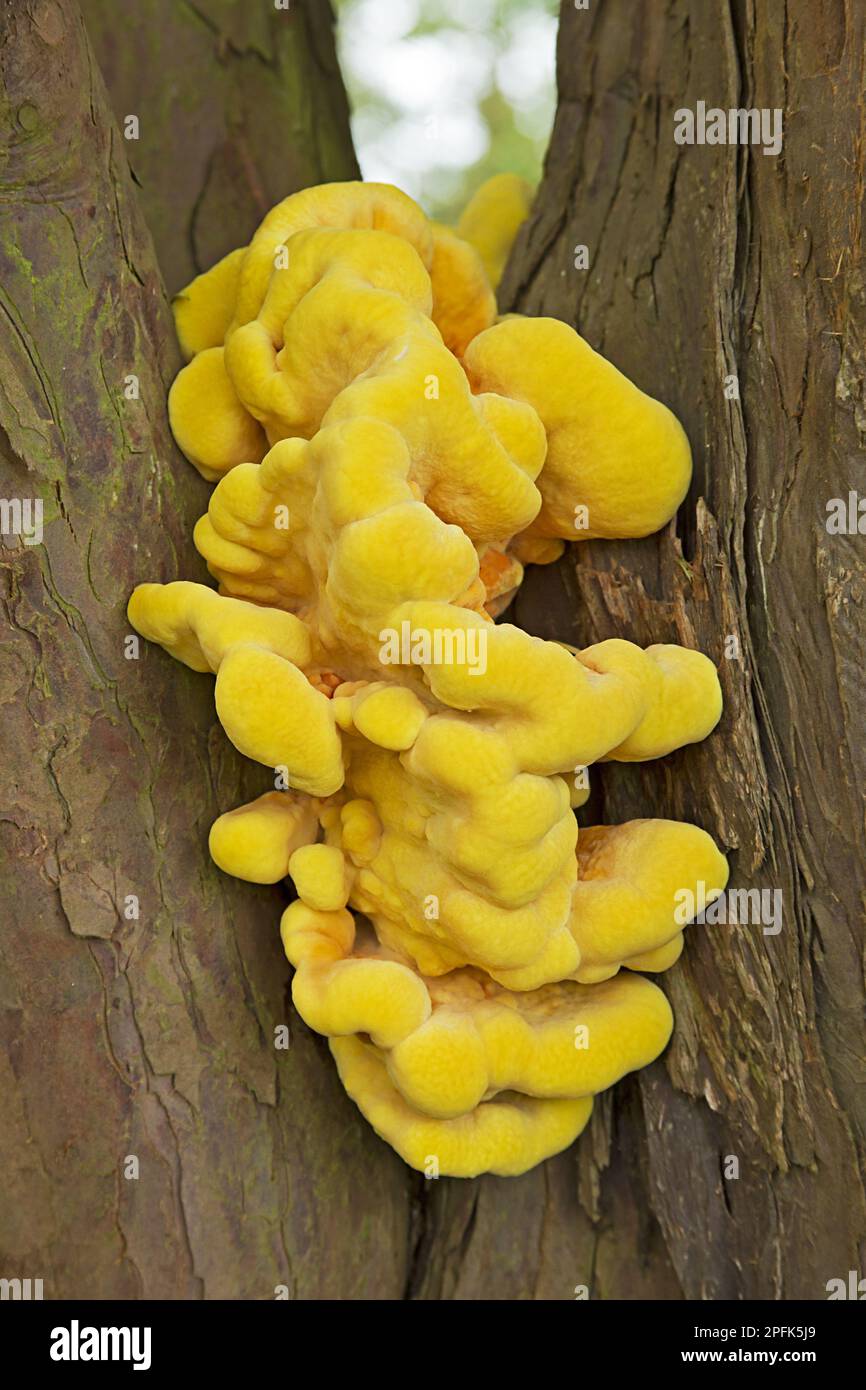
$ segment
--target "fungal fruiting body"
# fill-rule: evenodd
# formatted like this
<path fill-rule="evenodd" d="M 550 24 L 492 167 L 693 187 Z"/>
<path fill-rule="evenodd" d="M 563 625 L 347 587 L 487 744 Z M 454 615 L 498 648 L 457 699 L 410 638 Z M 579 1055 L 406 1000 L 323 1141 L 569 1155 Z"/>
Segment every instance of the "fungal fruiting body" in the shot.
<path fill-rule="evenodd" d="M 646 974 L 667 969 L 683 946 L 675 904 L 683 889 L 709 900 L 724 889 L 728 866 L 708 835 L 694 825 L 651 819 L 578 830 L 576 772 L 598 761 L 655 759 L 707 736 L 722 711 L 716 668 L 703 654 L 671 644 L 641 648 L 615 638 L 578 652 L 495 621 L 520 583 L 524 564 L 554 560 L 568 538 L 647 536 L 667 522 L 684 497 L 692 471 L 687 437 L 669 409 L 641 392 L 563 322 L 498 315 L 492 288 L 527 202 L 509 177 L 479 191 L 456 232 L 429 221 L 413 201 L 389 185 L 343 183 L 298 192 L 270 211 L 250 243 L 195 280 L 175 301 L 179 339 L 188 360 L 169 393 L 170 422 L 181 449 L 215 488 L 193 538 L 219 588 L 184 582 L 139 585 L 128 606 L 133 626 L 194 669 L 214 674 L 216 711 L 229 740 L 246 756 L 278 772 L 283 787 L 218 817 L 210 836 L 211 855 L 223 871 L 259 884 L 291 878 L 297 893 L 280 924 L 300 1016 L 328 1039 L 344 1086 L 380 1135 L 414 1168 L 459 1176 L 520 1173 L 569 1144 L 586 1124 L 594 1095 L 659 1055 L 672 1031 L 668 1000 Z"/>

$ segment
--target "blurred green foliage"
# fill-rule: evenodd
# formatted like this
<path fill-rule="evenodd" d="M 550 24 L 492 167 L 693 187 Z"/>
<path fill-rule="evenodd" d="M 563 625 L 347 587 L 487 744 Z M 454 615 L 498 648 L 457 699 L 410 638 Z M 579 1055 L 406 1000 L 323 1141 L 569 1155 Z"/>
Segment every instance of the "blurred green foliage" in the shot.
<path fill-rule="evenodd" d="M 555 109 L 555 51 L 558 0 L 336 0 L 340 62 L 353 110 L 353 135 L 364 178 L 396 183 L 439 219 L 452 222 L 476 186 L 491 174 L 509 170 L 537 183 Z"/>

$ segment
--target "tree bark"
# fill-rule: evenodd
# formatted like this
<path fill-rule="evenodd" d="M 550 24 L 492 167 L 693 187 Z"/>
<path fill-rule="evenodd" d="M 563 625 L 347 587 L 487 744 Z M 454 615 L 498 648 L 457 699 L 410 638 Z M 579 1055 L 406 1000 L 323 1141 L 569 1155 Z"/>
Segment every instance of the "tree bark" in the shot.
<path fill-rule="evenodd" d="M 155 243 L 158 263 L 171 295 L 230 251 L 247 243 L 266 212 L 289 193 L 316 183 L 360 177 L 348 127 L 348 105 L 334 52 L 332 12 L 326 0 L 293 0 L 288 8 L 223 0 L 142 0 L 121 18 L 116 0 L 81 0 L 85 23 L 122 132 L 130 115 L 138 118 L 137 134 L 125 142 L 143 213 Z"/>
<path fill-rule="evenodd" d="M 168 305 L 118 134 L 80 16 L 70 0 L 12 0 L 3 9 L 0 199 L 0 378 L 2 497 L 44 503 L 44 541 L 34 546 L 4 536 L 4 654 L 0 677 L 4 729 L 0 1037 L 0 1276 L 43 1279 L 45 1298 L 272 1298 L 281 1284 L 295 1297 L 382 1297 L 401 1293 L 408 1255 L 407 1173 L 344 1096 L 324 1043 L 293 1024 L 290 1050 L 275 1047 L 275 1029 L 288 1018 L 288 972 L 276 931 L 282 896 L 230 880 L 208 862 L 206 831 L 218 812 L 265 790 L 264 773 L 233 753 L 216 723 L 211 684 L 147 645 L 127 661 L 125 601 L 137 581 L 207 577 L 191 546 L 191 528 L 209 491 L 172 445 L 165 412 L 166 387 L 179 366 Z M 140 398 L 124 395 L 135 376 Z"/>
<path fill-rule="evenodd" d="M 504 295 L 513 308 L 565 319 L 646 390 L 669 403 L 685 423 L 695 455 L 695 483 L 678 519 L 660 537 L 638 543 L 576 545 L 555 570 L 535 570 L 516 601 L 519 625 L 581 645 L 613 635 L 698 646 L 718 663 L 727 705 L 723 723 L 705 744 L 651 765 L 603 768 L 586 821 L 656 815 L 694 820 L 730 851 L 734 887 L 782 890 L 782 931 L 768 936 L 759 925 L 691 928 L 682 962 L 664 979 L 678 1022 L 666 1058 L 603 1103 L 581 1148 L 582 1205 L 590 1225 L 579 1251 L 595 1297 L 681 1294 L 688 1298 L 826 1298 L 826 1281 L 864 1268 L 864 840 L 863 541 L 827 532 L 827 504 L 862 481 L 864 425 L 863 163 L 861 122 L 866 16 L 857 5 L 759 0 L 605 0 L 583 12 L 563 3 L 558 53 L 559 106 L 540 197 L 512 258 Z M 709 107 L 782 109 L 785 139 L 778 159 L 749 146 L 675 144 L 674 111 Z M 573 268 L 579 243 L 590 249 L 589 271 Z"/>

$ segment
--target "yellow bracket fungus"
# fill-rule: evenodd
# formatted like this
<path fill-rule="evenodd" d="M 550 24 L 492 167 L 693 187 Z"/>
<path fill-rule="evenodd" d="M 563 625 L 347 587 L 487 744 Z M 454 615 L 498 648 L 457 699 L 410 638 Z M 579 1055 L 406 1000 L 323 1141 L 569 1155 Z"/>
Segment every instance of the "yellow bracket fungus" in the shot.
<path fill-rule="evenodd" d="M 393 1086 L 376 1048 L 358 1037 L 332 1038 L 330 1045 L 343 1085 L 379 1135 L 389 1143 L 408 1165 L 431 1176 L 474 1177 L 488 1172 L 504 1176 L 519 1175 L 570 1145 L 585 1127 L 592 1111 L 592 1098 L 546 1100 L 505 1093 L 456 1118 L 441 1120 L 411 1108 Z"/>
<path fill-rule="evenodd" d="M 498 286 L 513 242 L 520 227 L 528 215 L 532 198 L 532 188 L 526 181 L 511 173 L 504 173 L 490 178 L 478 189 L 462 212 L 456 230 L 459 237 L 469 242 L 479 254 L 490 282 L 494 289 Z"/>
<path fill-rule="evenodd" d="M 678 895 L 712 898 L 726 887 L 727 862 L 699 827 L 656 819 L 578 830 L 573 808 L 586 801 L 589 764 L 659 758 L 707 736 L 721 715 L 716 668 L 700 653 L 667 644 L 643 649 L 616 637 L 579 651 L 496 622 L 521 582 L 524 564 L 552 561 L 568 539 L 647 536 L 670 520 L 688 488 L 692 463 L 684 431 L 667 407 L 643 394 L 563 322 L 497 315 L 494 289 L 530 198 L 521 182 L 503 174 L 480 190 L 453 230 L 429 221 L 409 197 L 383 184 L 334 184 L 292 195 L 268 214 L 250 242 L 191 283 L 174 301 L 178 334 L 187 362 L 170 390 L 170 422 L 181 449 L 215 488 L 193 538 L 218 586 L 140 584 L 129 602 L 132 625 L 195 670 L 214 674 L 217 716 L 240 752 L 275 771 L 279 788 L 218 817 L 209 836 L 212 856 L 223 871 L 259 884 L 291 879 L 297 892 L 280 925 L 299 1014 L 329 1040 L 344 1087 L 379 1133 L 416 1169 L 457 1176 L 519 1173 L 569 1144 L 587 1122 L 594 1096 L 659 1055 L 671 1034 L 671 1011 L 660 989 L 640 973 L 667 969 L 683 948 Z"/>

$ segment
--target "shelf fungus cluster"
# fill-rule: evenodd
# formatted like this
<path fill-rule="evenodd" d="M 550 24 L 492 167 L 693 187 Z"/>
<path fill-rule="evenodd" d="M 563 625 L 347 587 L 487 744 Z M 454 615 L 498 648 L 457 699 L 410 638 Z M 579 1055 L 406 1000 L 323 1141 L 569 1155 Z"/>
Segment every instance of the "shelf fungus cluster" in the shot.
<path fill-rule="evenodd" d="M 178 334 L 187 362 L 170 390 L 170 422 L 181 449 L 215 488 L 193 538 L 219 588 L 184 582 L 139 585 L 129 604 L 133 626 L 192 668 L 215 675 L 216 714 L 240 753 L 280 773 L 285 786 L 220 816 L 210 833 L 211 854 L 221 870 L 258 884 L 291 878 L 297 895 L 282 915 L 281 936 L 293 970 L 293 1002 L 309 1026 L 327 1036 L 344 1087 L 373 1126 L 413 1168 L 445 1175 L 518 1174 L 571 1143 L 587 1122 L 595 1095 L 660 1054 L 672 1031 L 670 1005 L 648 974 L 671 966 L 683 946 L 674 903 L 684 889 L 707 901 L 724 889 L 728 866 L 710 838 L 694 825 L 650 819 L 577 830 L 577 771 L 599 761 L 656 759 L 709 734 L 722 710 L 716 668 L 703 654 L 669 644 L 640 648 L 616 637 L 578 651 L 498 622 L 528 564 L 553 561 L 569 538 L 647 536 L 670 520 L 690 483 L 690 449 L 680 424 L 560 321 L 497 314 L 494 285 L 527 202 L 520 182 L 505 175 L 479 191 L 455 231 L 429 220 L 411 199 L 388 185 L 350 183 L 318 187 L 290 196 L 267 215 L 250 243 L 195 280 L 175 301 Z"/>

